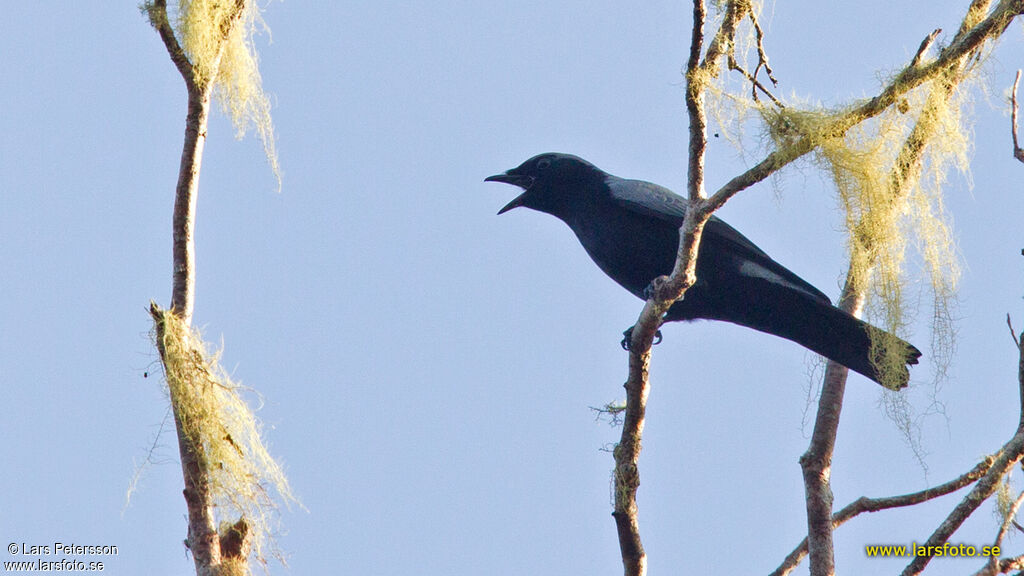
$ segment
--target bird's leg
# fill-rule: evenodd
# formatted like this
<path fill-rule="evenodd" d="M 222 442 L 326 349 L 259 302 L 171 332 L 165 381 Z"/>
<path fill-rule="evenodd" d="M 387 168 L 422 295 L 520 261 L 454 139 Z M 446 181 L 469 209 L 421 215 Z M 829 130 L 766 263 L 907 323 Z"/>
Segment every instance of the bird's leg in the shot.
<path fill-rule="evenodd" d="M 651 281 L 643 290 L 643 296 L 646 301 L 656 297 L 658 293 L 668 280 L 669 276 L 658 276 Z"/>
<path fill-rule="evenodd" d="M 632 337 L 632 333 L 635 327 L 636 326 L 632 326 L 623 332 L 623 336 L 624 336 L 620 344 L 624 350 L 629 351 Z M 660 329 L 656 331 L 652 345 L 658 345 L 662 340 L 662 334 Z"/>
<path fill-rule="evenodd" d="M 668 280 L 668 276 L 659 276 L 652 280 L 648 286 L 644 288 L 643 297 L 648 300 L 655 298 L 658 293 Z M 624 337 L 620 344 L 624 350 L 629 351 L 633 330 L 636 326 L 632 326 L 623 333 Z M 662 340 L 662 334 L 660 329 L 656 331 L 652 345 L 658 345 Z"/>

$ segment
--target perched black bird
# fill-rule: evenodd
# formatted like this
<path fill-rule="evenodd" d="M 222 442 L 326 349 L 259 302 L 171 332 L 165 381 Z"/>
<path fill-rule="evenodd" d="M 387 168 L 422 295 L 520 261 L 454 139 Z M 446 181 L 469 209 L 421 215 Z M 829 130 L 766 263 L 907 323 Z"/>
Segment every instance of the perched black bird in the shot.
<path fill-rule="evenodd" d="M 724 221 L 712 216 L 704 228 L 696 267 L 697 281 L 667 312 L 664 321 L 683 321 L 703 319 L 727 321 L 791 340 L 874 380 L 899 388 L 906 385 L 910 373 L 903 364 L 895 375 L 881 374 L 879 349 L 896 350 L 908 364 L 916 364 L 921 354 L 915 347 L 834 307 L 826 295 L 778 263 Z M 608 276 L 641 299 L 653 278 L 672 273 L 678 247 L 680 229 L 689 201 L 662 187 L 651 183 L 614 177 L 575 155 L 548 153 L 533 157 L 517 167 L 485 179 L 520 186 L 525 191 L 501 209 L 499 214 L 521 206 L 552 214 L 569 225 L 589 255 Z M 872 339 L 881 344 L 872 352 Z"/>

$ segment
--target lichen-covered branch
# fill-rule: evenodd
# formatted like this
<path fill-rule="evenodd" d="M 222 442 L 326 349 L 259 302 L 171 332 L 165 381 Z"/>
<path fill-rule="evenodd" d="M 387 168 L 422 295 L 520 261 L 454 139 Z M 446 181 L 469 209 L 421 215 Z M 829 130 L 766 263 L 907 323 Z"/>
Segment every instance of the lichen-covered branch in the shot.
<path fill-rule="evenodd" d="M 821 133 L 831 137 L 840 137 L 854 126 L 880 114 L 911 90 L 931 79 L 958 62 L 964 57 L 973 54 L 987 42 L 997 39 L 1014 18 L 1024 13 L 1024 0 L 1002 0 L 987 16 L 943 49 L 935 60 L 923 65 L 908 66 L 898 73 L 878 95 L 837 115 Z M 716 210 L 737 193 L 767 178 L 782 168 L 812 151 L 816 145 L 815 139 L 805 135 L 798 138 L 788 146 L 778 148 L 750 169 L 732 179 L 716 191 L 708 200 L 709 210 Z"/>
<path fill-rule="evenodd" d="M 947 58 L 946 67 L 938 69 L 934 84 L 914 125 L 896 155 L 882 197 L 864 196 L 870 200 L 853 229 L 852 242 L 854 249 L 840 308 L 858 316 L 866 296 L 867 280 L 879 257 L 876 236 L 872 231 L 892 220 L 890 215 L 899 205 L 897 201 L 907 196 L 914 181 L 919 177 L 924 149 L 934 140 L 937 129 L 935 116 L 948 106 L 954 90 L 962 80 L 974 50 L 961 53 L 957 59 Z M 808 515 L 808 537 L 811 573 L 825 575 L 833 573 L 831 494 L 829 483 L 831 459 L 843 399 L 847 370 L 829 361 L 827 368 L 811 445 L 801 460 L 804 478 Z M 953 42 L 953 46 L 978 26 L 989 6 L 989 0 L 974 0 Z M 922 68 L 923 51 L 931 44 L 931 36 L 922 43 L 921 49 L 905 71 Z M 882 272 L 891 280 L 895 273 L 889 262 Z"/>
<path fill-rule="evenodd" d="M 166 0 L 155 0 L 145 6 L 145 10 L 185 83 L 188 96 L 185 134 L 176 188 L 172 224 L 173 246 L 173 280 L 170 312 L 185 330 L 190 326 L 194 307 L 195 269 L 195 252 L 194 237 L 199 179 L 214 81 L 228 36 L 246 7 L 245 0 L 234 1 L 226 17 L 219 24 L 220 40 L 204 65 L 207 75 L 200 75 L 176 36 L 167 13 Z M 172 392 L 172 401 L 185 487 L 183 491 L 187 506 L 189 523 L 187 544 L 192 554 L 198 576 L 218 576 L 247 573 L 247 558 L 251 540 L 241 534 L 241 528 L 232 532 L 241 536 L 237 550 L 246 554 L 240 558 L 225 553 L 220 544 L 222 539 L 217 530 L 211 486 L 211 465 L 199 432 L 190 424 L 192 420 L 182 406 L 195 405 L 195 400 L 182 396 L 200 393 L 185 386 L 175 386 L 169 381 L 177 377 L 172 351 L 167 350 L 169 318 L 153 304 L 151 311 L 154 320 L 157 345 Z M 239 519 L 240 525 L 248 529 L 244 519 Z"/>

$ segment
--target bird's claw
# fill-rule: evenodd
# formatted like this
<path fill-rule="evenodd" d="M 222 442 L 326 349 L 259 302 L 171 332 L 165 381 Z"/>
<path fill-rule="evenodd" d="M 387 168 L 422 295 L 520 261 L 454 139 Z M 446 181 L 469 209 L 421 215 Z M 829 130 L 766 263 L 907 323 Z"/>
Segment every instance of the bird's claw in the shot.
<path fill-rule="evenodd" d="M 625 351 L 630 351 L 631 340 L 634 327 L 631 327 L 623 333 L 623 338 L 620 344 Z M 655 333 L 652 345 L 658 345 L 662 340 L 662 334 L 659 328 Z"/>

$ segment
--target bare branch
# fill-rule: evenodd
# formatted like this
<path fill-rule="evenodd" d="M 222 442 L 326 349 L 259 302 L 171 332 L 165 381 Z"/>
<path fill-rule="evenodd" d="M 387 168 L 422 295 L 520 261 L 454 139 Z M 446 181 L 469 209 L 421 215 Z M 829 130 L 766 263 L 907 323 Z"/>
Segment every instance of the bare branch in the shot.
<path fill-rule="evenodd" d="M 1014 436 L 1005 444 L 997 455 L 992 465 L 978 481 L 970 491 L 939 526 L 922 546 L 940 546 L 945 543 L 967 518 L 986 500 L 997 490 L 1004 474 L 1024 457 L 1024 427 L 1019 427 Z M 916 556 L 901 573 L 904 576 L 920 574 L 931 560 L 930 556 Z"/>
<path fill-rule="evenodd" d="M 759 62 L 754 74 L 747 72 L 744 68 L 739 65 L 734 56 L 730 54 L 727 59 L 728 65 L 730 69 L 738 72 L 751 84 L 751 93 L 753 100 L 758 101 L 757 93 L 759 91 L 768 97 L 774 104 L 780 108 L 785 108 L 784 104 L 773 95 L 756 77 L 757 70 L 763 66 L 766 62 Z M 772 80 L 775 83 L 774 77 Z"/>
<path fill-rule="evenodd" d="M 1024 163 L 1024 150 L 1020 147 L 1018 139 L 1018 106 L 1017 99 L 1018 87 L 1021 76 L 1021 70 L 1017 70 L 1011 93 L 1011 130 L 1013 145 L 1013 154 L 1015 158 Z"/>
<path fill-rule="evenodd" d="M 830 360 L 826 366 L 824 381 L 817 414 L 809 448 L 799 459 L 804 478 L 808 528 L 808 548 L 810 556 L 810 571 L 812 575 L 830 575 L 834 573 L 834 559 L 832 509 L 833 498 L 830 486 L 830 470 L 849 368 Z M 861 316 L 866 295 L 854 287 L 853 271 L 848 272 L 846 283 L 839 304 L 839 308 L 856 317 Z"/>
<path fill-rule="evenodd" d="M 233 26 L 238 23 L 246 7 L 246 0 L 235 0 L 233 12 L 226 17 L 220 28 L 221 38 L 215 55 L 209 64 L 208 77 L 201 82 L 193 75 L 191 81 L 185 80 L 188 91 L 188 109 L 186 121 L 186 132 L 179 169 L 173 216 L 173 283 L 170 309 L 190 325 L 194 306 L 195 268 L 194 234 L 199 181 L 213 86 L 228 37 Z M 194 73 L 194 67 L 189 70 Z"/>
<path fill-rule="evenodd" d="M 758 68 L 764 68 L 773 86 L 778 86 L 778 81 L 774 76 L 773 71 L 769 64 L 767 55 L 763 43 L 764 34 L 756 15 L 752 10 L 749 15 L 755 32 L 756 43 L 759 61 L 758 66 L 755 70 L 754 76 L 756 77 Z"/>
<path fill-rule="evenodd" d="M 923 40 L 918 49 L 909 66 L 910 67 L 917 67 L 920 63 L 924 55 L 942 30 L 941 28 L 937 28 Z"/>
<path fill-rule="evenodd" d="M 182 76 L 188 87 L 194 83 L 194 72 L 192 64 L 179 43 L 170 24 L 167 12 L 166 0 L 155 0 L 150 4 L 146 4 L 145 8 L 151 24 L 158 32 L 173 62 Z"/>
<path fill-rule="evenodd" d="M 1021 346 L 1020 341 L 1017 336 L 1013 326 L 1011 318 L 1009 312 L 1006 317 L 1006 322 L 1012 338 L 1016 347 L 1020 350 Z"/>
<path fill-rule="evenodd" d="M 952 493 L 974 482 L 984 475 L 994 462 L 994 457 L 990 456 L 981 461 L 970 471 L 946 483 L 921 491 L 904 495 L 880 498 L 872 498 L 862 497 L 852 502 L 832 516 L 833 529 L 837 528 L 848 521 L 864 512 L 875 512 L 888 509 L 915 505 Z M 808 542 L 806 536 L 802 541 L 786 558 L 783 562 L 770 576 L 785 576 L 791 573 L 807 554 Z"/>
<path fill-rule="evenodd" d="M 1018 350 L 1019 354 L 1018 359 L 1018 383 L 1020 395 L 1020 418 L 1018 426 L 1018 432 L 1024 431 L 1024 332 L 1018 339 Z"/>
<path fill-rule="evenodd" d="M 615 505 L 613 514 L 616 524 L 625 576 L 642 576 L 646 574 L 647 561 L 639 532 L 636 494 L 639 487 L 638 461 L 641 449 L 647 399 L 649 392 L 649 370 L 652 344 L 664 314 L 695 280 L 696 252 L 705 217 L 697 224 L 697 211 L 689 210 L 681 229 L 680 254 L 669 283 L 663 278 L 655 279 L 655 295 L 647 301 L 632 331 L 629 360 L 629 377 L 626 383 L 626 406 L 620 443 L 614 449 L 615 467 Z M 703 0 L 694 0 L 690 57 L 688 61 L 686 102 L 690 120 L 689 172 L 688 189 L 691 201 L 698 202 L 703 198 L 703 165 L 706 146 L 706 121 L 704 109 L 703 81 L 698 81 L 695 74 L 699 66 L 706 12 Z"/>

